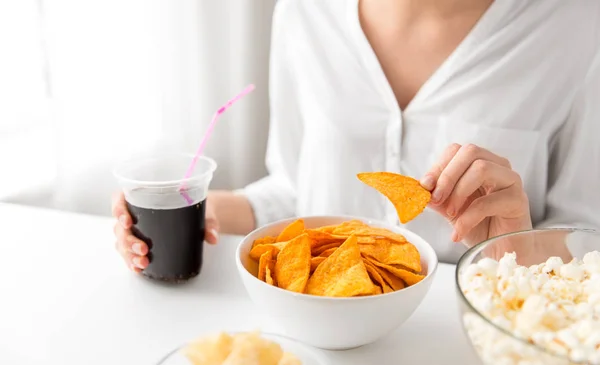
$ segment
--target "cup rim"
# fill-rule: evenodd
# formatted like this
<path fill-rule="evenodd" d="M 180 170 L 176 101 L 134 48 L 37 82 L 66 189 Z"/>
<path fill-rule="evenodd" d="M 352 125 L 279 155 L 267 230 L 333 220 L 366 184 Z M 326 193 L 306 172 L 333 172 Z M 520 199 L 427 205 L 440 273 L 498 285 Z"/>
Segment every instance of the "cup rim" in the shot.
<path fill-rule="evenodd" d="M 203 160 L 208 163 L 208 167 L 206 171 L 198 175 L 193 175 L 187 178 L 176 179 L 174 180 L 150 181 L 128 178 L 120 170 L 129 163 L 136 161 L 140 161 L 158 159 L 163 159 L 170 156 L 175 157 L 188 157 L 191 161 L 195 156 L 195 154 L 189 153 L 170 153 L 164 153 L 136 154 L 119 163 L 112 171 L 113 175 L 119 182 L 129 184 L 142 185 L 145 187 L 167 187 L 183 185 L 190 182 L 206 179 L 207 176 L 212 176 L 217 167 L 216 161 L 209 157 L 202 155 L 198 156 L 198 161 Z M 185 171 L 182 171 L 182 176 L 185 176 Z"/>
<path fill-rule="evenodd" d="M 486 323 L 495 329 L 520 343 L 531 347 L 557 359 L 564 360 L 576 364 L 585 362 L 575 362 L 567 356 L 554 353 L 538 345 L 529 342 L 515 335 L 510 331 L 494 323 L 477 309 L 473 305 L 466 297 L 462 289 L 460 282 L 460 269 L 464 266 L 466 261 L 472 259 L 472 257 L 480 252 L 495 241 L 506 237 L 543 232 L 550 232 L 554 231 L 559 232 L 582 232 L 594 234 L 599 234 L 600 231 L 592 229 L 565 227 L 554 227 L 552 228 L 538 228 L 516 231 L 489 238 L 470 248 L 461 256 L 456 265 L 455 276 L 455 280 L 456 286 L 460 300 L 468 307 L 470 311 L 474 313 Z"/>
<path fill-rule="evenodd" d="M 419 235 L 405 228 L 398 226 L 393 226 L 389 223 L 364 217 L 357 216 L 335 215 L 309 215 L 279 220 L 255 229 L 243 237 L 236 250 L 236 265 L 240 274 L 249 277 L 264 285 L 287 295 L 306 300 L 334 302 L 356 302 L 374 300 L 383 300 L 395 295 L 402 295 L 401 293 L 411 290 L 416 290 L 416 287 L 427 282 L 432 280 L 439 266 L 439 261 L 436 253 L 432 246 L 424 239 Z M 431 258 L 433 268 L 429 269 L 423 280 L 415 284 L 393 292 L 367 296 L 347 297 L 331 297 L 292 292 L 266 283 L 260 280 L 249 272 L 243 264 L 241 260 L 241 250 L 243 245 L 247 243 L 248 237 L 261 230 L 280 224 L 293 221 L 297 219 L 342 219 L 347 220 L 358 219 L 368 224 L 377 224 L 383 227 L 393 227 L 399 229 L 398 233 L 403 234 L 407 233 L 420 239 L 426 246 Z"/>

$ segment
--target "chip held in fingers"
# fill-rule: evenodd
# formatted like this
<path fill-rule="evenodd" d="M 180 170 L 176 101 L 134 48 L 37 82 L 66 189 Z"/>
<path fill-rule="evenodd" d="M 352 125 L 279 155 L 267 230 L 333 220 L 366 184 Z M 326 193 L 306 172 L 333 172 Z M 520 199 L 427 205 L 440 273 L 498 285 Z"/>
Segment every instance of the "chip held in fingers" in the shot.
<path fill-rule="evenodd" d="M 431 193 L 426 189 L 421 186 L 419 181 L 411 177 L 389 172 L 369 172 L 367 173 L 361 173 L 357 174 L 358 179 L 367 185 L 375 189 L 382 194 L 394 205 L 400 222 L 404 224 L 412 220 L 421 214 L 431 199 Z"/>
<path fill-rule="evenodd" d="M 291 291 L 310 295 L 330 297 L 354 297 L 378 295 L 391 293 L 419 283 L 425 276 L 422 272 L 421 259 L 418 249 L 401 234 L 383 228 L 372 226 L 358 220 L 345 221 L 337 225 L 306 228 L 301 218 L 289 224 L 276 238 L 272 236 L 259 238 L 254 241 L 249 257 L 258 263 L 258 279 L 276 287 Z"/>

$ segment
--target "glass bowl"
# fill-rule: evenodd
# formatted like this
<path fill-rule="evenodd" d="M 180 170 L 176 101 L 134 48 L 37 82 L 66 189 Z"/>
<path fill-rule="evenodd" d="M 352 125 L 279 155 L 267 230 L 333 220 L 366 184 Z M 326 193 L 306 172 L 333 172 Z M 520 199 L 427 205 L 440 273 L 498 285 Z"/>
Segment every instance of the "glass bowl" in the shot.
<path fill-rule="evenodd" d="M 525 288 L 509 285 L 518 288 L 510 294 L 506 290 L 508 281 L 500 277 L 510 260 L 500 260 L 505 254 L 516 253 L 516 265 L 529 267 L 542 264 L 552 257 L 560 257 L 566 265 L 572 259 L 582 260 L 588 252 L 600 251 L 600 232 L 590 230 L 572 229 L 541 229 L 514 233 L 492 238 L 477 245 L 467 251 L 458 262 L 456 273 L 457 292 L 459 307 L 460 321 L 472 347 L 484 364 L 521 365 L 560 365 L 567 364 L 600 363 L 600 344 L 595 348 L 581 348 L 575 351 L 568 350 L 564 342 L 559 341 L 553 332 L 549 331 L 542 335 L 538 333 L 533 337 L 534 328 L 542 323 L 561 328 L 560 320 L 548 322 L 540 322 L 558 318 L 555 313 L 563 313 L 567 315 L 571 312 L 553 312 L 556 317 L 546 317 L 544 307 L 532 307 L 523 305 L 541 297 L 532 294 L 540 287 L 554 284 L 541 280 Z M 500 289 L 509 300 L 514 311 L 509 315 L 498 314 L 506 312 L 495 310 L 489 297 L 481 293 L 495 291 L 492 297 L 499 295 Z M 595 279 L 600 284 L 600 253 L 596 257 L 591 254 L 586 259 L 586 264 L 582 266 L 584 274 L 578 273 L 586 279 L 596 274 Z M 561 277 L 570 277 L 564 269 L 557 272 L 551 271 L 539 279 L 557 280 Z M 596 323 L 600 325 L 600 305 L 592 307 Z M 533 323 L 532 327 L 522 326 L 515 332 L 511 323 Z M 596 326 L 589 334 L 597 337 L 600 342 L 600 327 Z M 552 265 L 534 266 L 539 272 L 549 271 Z M 575 293 L 580 287 L 573 279 L 572 286 Z M 575 300 L 587 302 L 587 296 L 582 295 Z M 598 291 L 600 296 L 600 285 L 588 289 Z M 495 262 L 488 259 L 501 261 L 496 269 Z M 597 265 L 588 265 L 594 258 Z M 530 308 L 543 308 L 532 312 Z M 590 269 L 598 267 L 594 274 Z M 520 310 L 524 314 L 514 314 Z M 475 268 L 470 264 L 479 264 Z M 534 283 L 528 279 L 526 283 Z M 489 315 L 494 311 L 495 315 Z M 558 309 L 563 311 L 564 307 Z"/>

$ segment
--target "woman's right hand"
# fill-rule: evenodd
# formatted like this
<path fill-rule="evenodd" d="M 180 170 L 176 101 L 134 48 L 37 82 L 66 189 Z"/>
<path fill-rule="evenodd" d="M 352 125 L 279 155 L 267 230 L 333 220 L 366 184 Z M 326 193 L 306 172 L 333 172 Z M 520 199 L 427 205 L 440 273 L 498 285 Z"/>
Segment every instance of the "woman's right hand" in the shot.
<path fill-rule="evenodd" d="M 131 228 L 133 224 L 132 219 L 127 209 L 123 192 L 119 192 L 114 196 L 112 204 L 112 214 L 117 220 L 114 226 L 114 233 L 116 237 L 116 249 L 125 261 L 126 265 L 135 272 L 139 273 L 148 266 L 149 262 L 147 257 L 148 247 L 144 242 L 133 235 Z M 218 240 L 219 224 L 211 204 L 207 202 L 205 217 L 205 241 L 211 244 L 216 244 Z"/>

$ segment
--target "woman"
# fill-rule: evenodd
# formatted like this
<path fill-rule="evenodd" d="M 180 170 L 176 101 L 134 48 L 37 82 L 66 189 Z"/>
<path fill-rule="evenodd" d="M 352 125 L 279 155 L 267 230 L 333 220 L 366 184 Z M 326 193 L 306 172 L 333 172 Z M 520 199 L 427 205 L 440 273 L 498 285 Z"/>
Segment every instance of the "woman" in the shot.
<path fill-rule="evenodd" d="M 208 198 L 206 241 L 216 244 L 219 233 L 244 234 L 271 221 L 299 215 L 328 214 L 359 215 L 397 223 L 394 207 L 377 193 L 356 180 L 355 174 L 364 171 L 391 171 L 421 178 L 422 185 L 433 192 L 430 208 L 406 226 L 433 244 L 441 261 L 455 262 L 465 249 L 489 237 L 519 230 L 556 225 L 600 228 L 600 182 L 600 114 L 600 3 L 596 0 L 529 0 L 280 0 L 274 15 L 270 78 L 271 123 L 267 156 L 268 176 L 237 192 L 212 191 Z M 119 250 L 130 267 L 138 272 L 148 264 L 146 245 L 131 235 L 131 221 L 120 195 L 114 206 Z"/>

